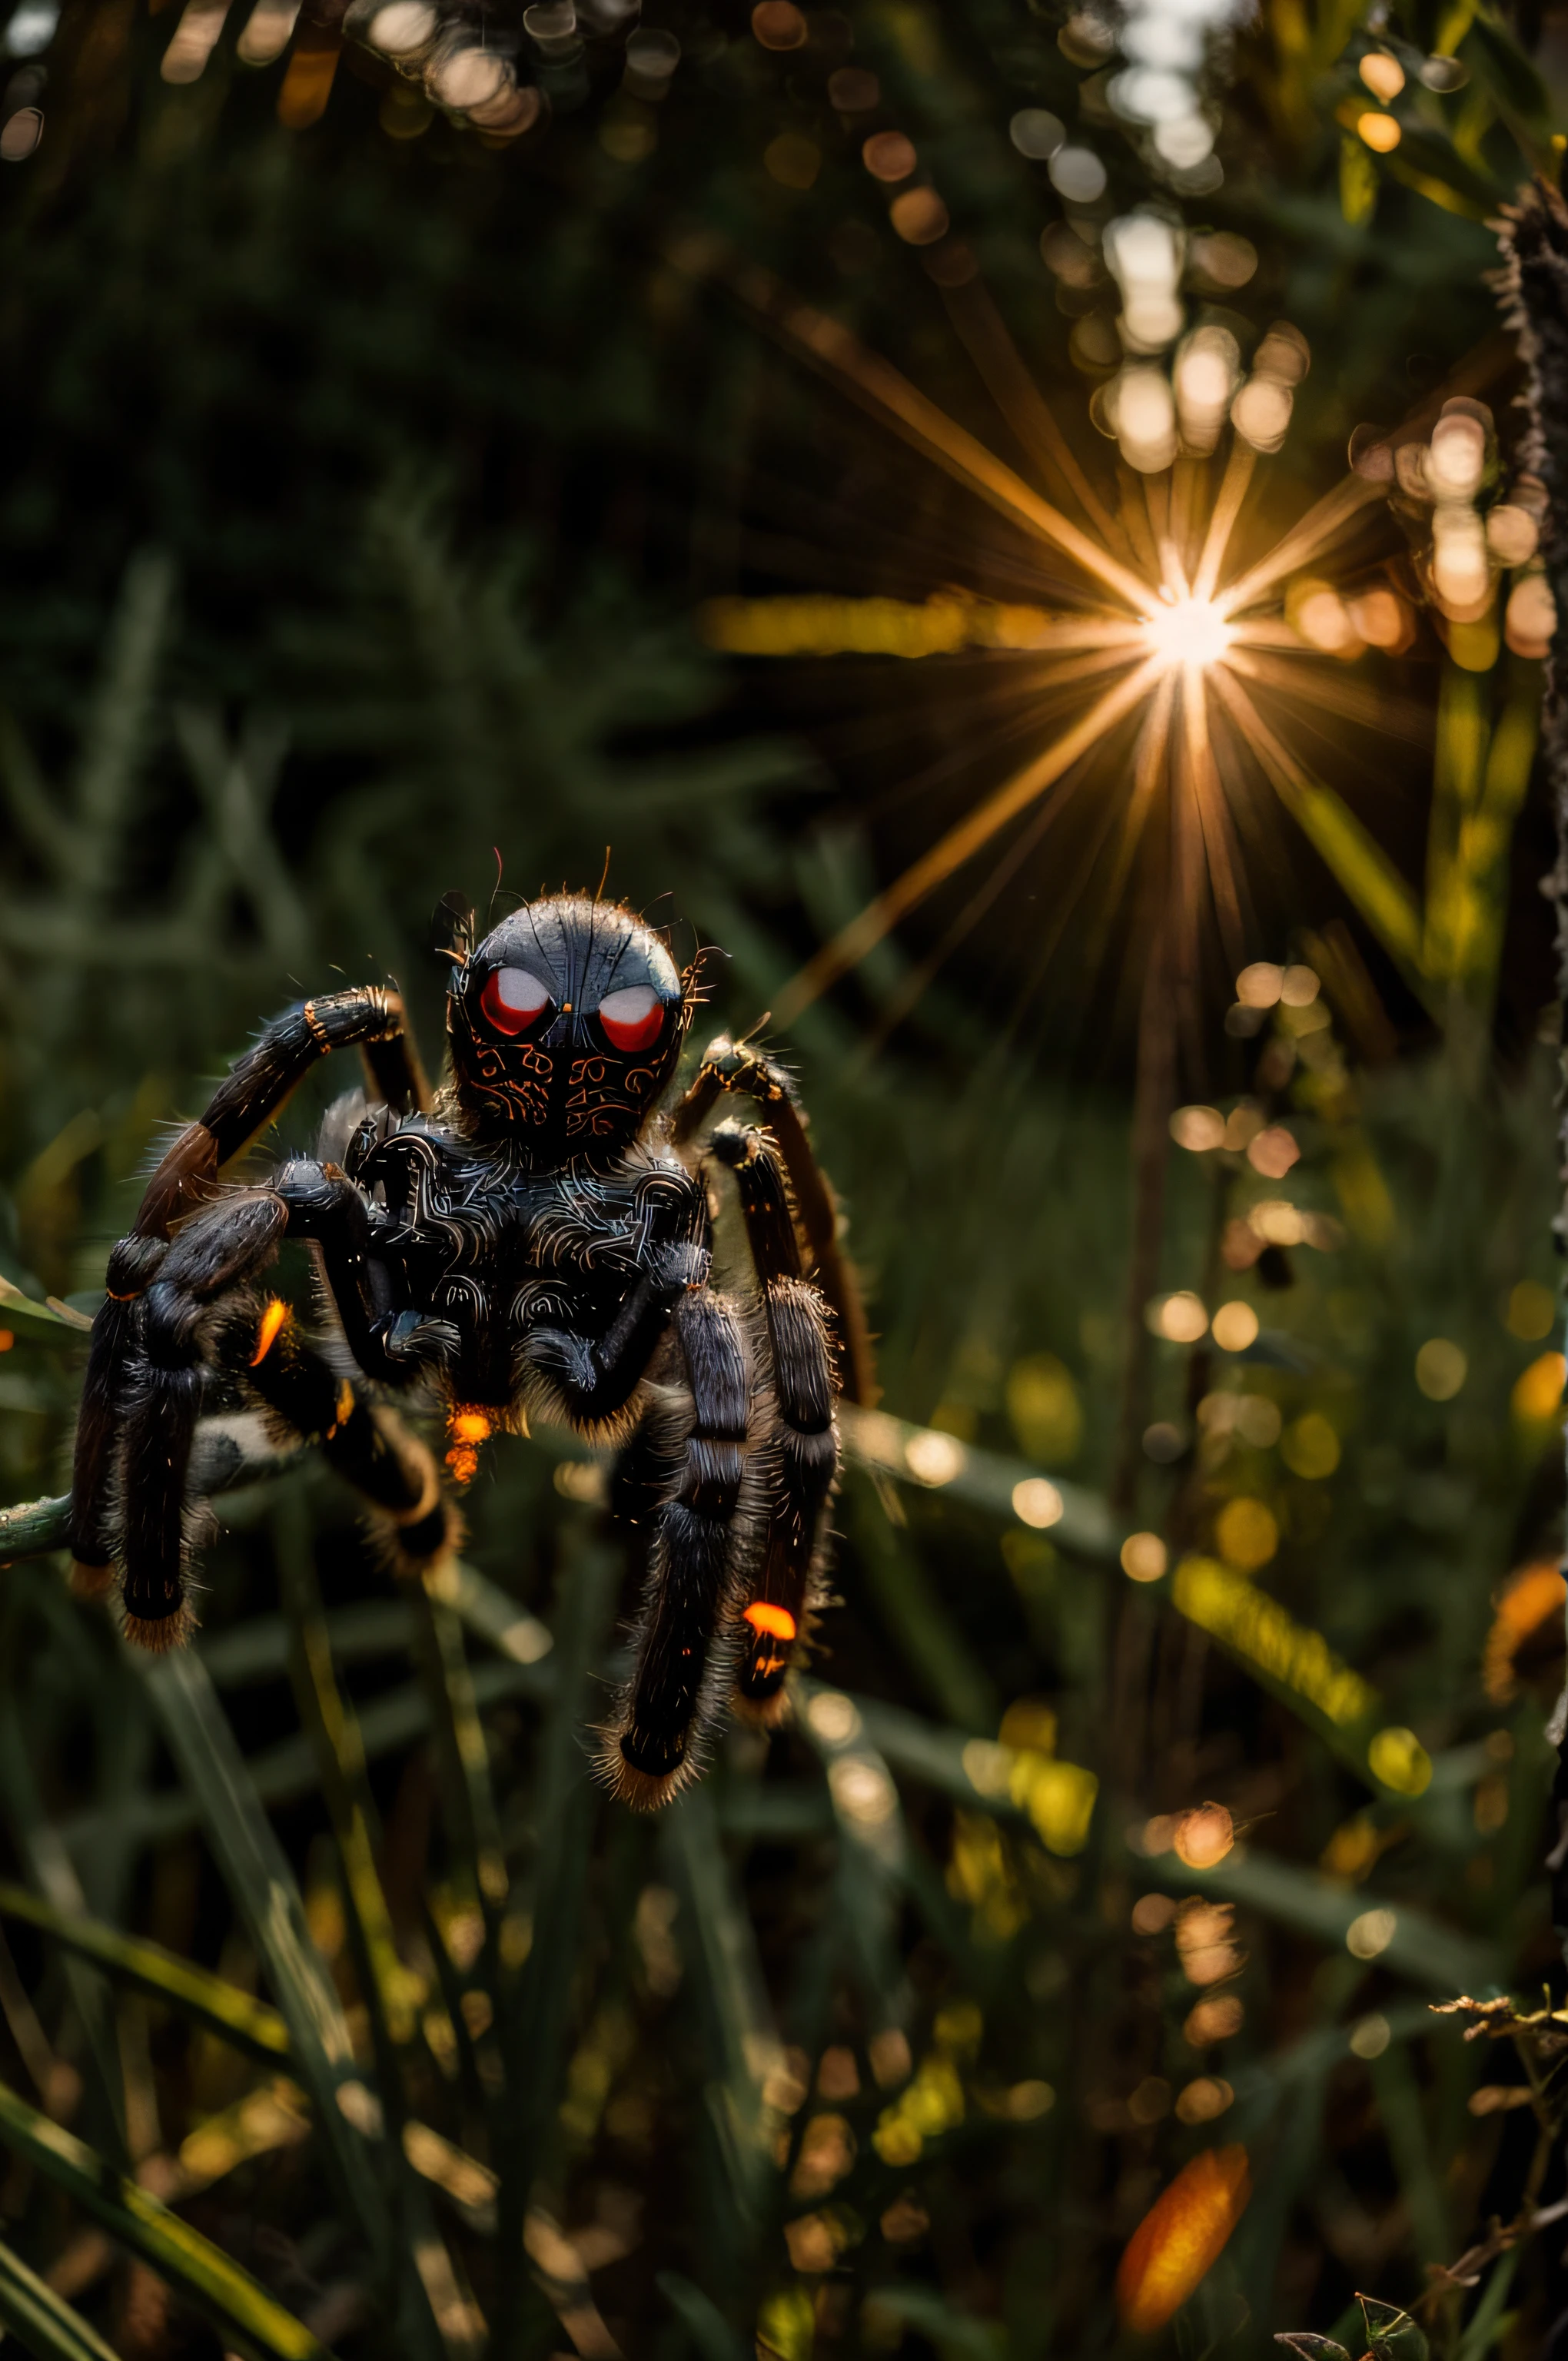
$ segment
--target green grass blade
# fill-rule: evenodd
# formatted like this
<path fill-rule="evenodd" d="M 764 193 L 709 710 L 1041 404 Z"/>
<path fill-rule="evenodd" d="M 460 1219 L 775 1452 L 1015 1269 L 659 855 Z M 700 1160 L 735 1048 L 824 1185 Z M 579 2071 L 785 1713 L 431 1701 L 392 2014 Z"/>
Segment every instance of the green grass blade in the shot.
<path fill-rule="evenodd" d="M 1353 1923 L 1368 1912 L 1387 1908 L 1394 1921 L 1392 1935 L 1376 1956 L 1377 1964 L 1422 1987 L 1450 1993 L 1486 1992 L 1499 1988 L 1507 1971 L 1507 1960 L 1494 1948 L 1445 1926 L 1422 1910 L 1389 1902 L 1362 1887 L 1353 1889 L 1278 1858 L 1239 1847 L 1219 1863 L 1200 1872 L 1187 1868 L 1174 1852 L 1138 1861 L 1138 1874 L 1155 1884 L 1178 1892 L 1201 1891 L 1209 1899 L 1252 1908 L 1337 1950 L 1343 1947 Z"/>
<path fill-rule="evenodd" d="M 302 2323 L 280 2306 L 243 2268 L 134 2181 L 116 2173 L 85 2144 L 30 2107 L 5 2085 L 0 2082 L 0 2140 L 65 2191 L 114 2237 L 192 2299 L 214 2321 L 233 2345 L 259 2361 L 325 2361 L 326 2349 Z"/>
<path fill-rule="evenodd" d="M 1426 895 L 1421 965 L 1431 983 L 1443 987 L 1461 982 L 1471 969 L 1482 915 L 1474 846 L 1488 750 L 1492 675 L 1471 673 L 1450 660 L 1442 667 L 1428 838 Z"/>
<path fill-rule="evenodd" d="M 446 1555 L 431 1570 L 426 1586 L 429 1595 L 451 1609 L 472 1634 L 483 1640 L 519 1664 L 527 1667 L 540 1664 L 554 1646 L 554 1637 L 547 1627 L 487 1577 L 454 1556 Z"/>
<path fill-rule="evenodd" d="M 908 2282 L 896 2282 L 877 2290 L 877 2307 L 928 2340 L 943 2361 L 1002 2361 L 1007 2350 L 1006 2332 L 1000 2322 L 984 2322 L 956 2310 L 938 2290 Z"/>
<path fill-rule="evenodd" d="M 531 2188 L 545 2152 L 566 2066 L 573 1985 L 580 1968 L 580 1941 L 598 1796 L 583 1740 L 595 1713 L 596 1682 L 620 1572 L 618 1554 L 587 1537 L 576 1523 L 563 1530 L 556 1622 L 555 1697 L 543 1730 L 535 1780 L 535 1823 L 539 1836 L 531 1897 L 535 1937 L 516 1982 L 502 1988 L 500 2015 L 508 2085 L 506 2136 L 499 2150 L 499 2234 L 503 2272 L 497 2348 L 504 2352 L 516 2341 L 529 2288 L 522 2263 L 523 2217 Z"/>
<path fill-rule="evenodd" d="M 674 1885 L 685 1905 L 682 1922 L 696 1941 L 693 1965 L 699 1978 L 715 2072 L 707 2094 L 740 2215 L 750 2225 L 759 2217 L 776 2170 L 767 2130 L 762 2084 L 784 2052 L 764 1982 L 753 1929 L 719 1839 L 712 1790 L 705 1784 L 686 1790 L 665 1813 L 661 1831 Z"/>
<path fill-rule="evenodd" d="M 701 2361 L 751 2361 L 746 2342 L 737 2334 L 710 2299 L 683 2275 L 668 2270 L 656 2274 L 655 2285 L 682 2322 Z"/>
<path fill-rule="evenodd" d="M 52 1301 L 40 1301 L 26 1294 L 0 1273 L 0 1307 L 7 1318 L 19 1316 L 26 1320 L 36 1320 L 45 1327 L 63 1332 L 60 1342 L 78 1340 L 92 1325 L 91 1321 L 70 1307 Z"/>
<path fill-rule="evenodd" d="M 14 1695 L 0 1700 L 0 1791 L 17 1852 L 27 1873 L 50 1904 L 67 1915 L 85 1914 L 85 1900 L 76 1870 L 59 1832 L 45 1816 Z M 124 2087 L 117 2035 L 107 1993 L 100 1977 L 77 1958 L 66 1961 L 66 1980 L 76 2012 L 86 2033 L 95 2072 L 96 2093 L 104 2116 L 93 2127 L 113 2151 L 116 2162 L 126 2163 Z"/>
<path fill-rule="evenodd" d="M 1526 2251 L 1521 2243 L 1498 2258 L 1459 2343 L 1454 2361 L 1485 2361 L 1497 2340 L 1504 2309 L 1517 2269 Z"/>
<path fill-rule="evenodd" d="M 955 1438 L 879 1411 L 840 1404 L 839 1418 L 847 1456 L 871 1469 L 920 1489 L 936 1490 L 1012 1522 L 1017 1521 L 1013 1499 L 1019 1484 L 1045 1477 L 1058 1494 L 1061 1512 L 1050 1527 L 1051 1542 L 1071 1554 L 1096 1562 L 1115 1563 L 1127 1529 L 1100 1496 L 1065 1479 L 1047 1476 L 1036 1465 L 961 1443 Z"/>
<path fill-rule="evenodd" d="M 115 1980 L 176 2008 L 234 2046 L 274 2067 L 290 2058 L 289 2034 L 281 2015 L 240 1988 L 143 1938 L 129 1937 L 96 1919 L 57 1910 L 18 1885 L 0 1882 L 0 1915 L 23 1920 Z"/>
<path fill-rule="evenodd" d="M 246 1686 L 272 1679 L 288 1671 L 291 1631 L 282 1616 L 255 1615 L 212 1639 L 198 1640 L 198 1653 L 219 1688 Z M 359 1660 L 399 1656 L 406 1652 L 412 1626 L 405 1602 L 400 1598 L 367 1600 L 329 1613 L 325 1620 L 334 1660 L 339 1665 Z"/>
<path fill-rule="evenodd" d="M 38 2361 L 119 2361 L 113 2349 L 80 2314 L 43 2281 L 5 2245 L 0 2242 L 0 2324 Z"/>
<path fill-rule="evenodd" d="M 1541 665 L 1517 658 L 1509 660 L 1508 697 L 1492 731 L 1477 807 L 1461 825 L 1458 851 L 1466 871 L 1469 922 L 1459 972 L 1478 1007 L 1490 1008 L 1500 964 L 1507 914 L 1508 859 L 1515 827 L 1532 774 L 1541 716 Z"/>
<path fill-rule="evenodd" d="M 383 2102 L 391 2107 L 400 2053 L 415 2037 L 417 1986 L 401 1962 L 375 1857 L 372 1804 L 356 1718 L 337 1686 L 326 1620 L 312 1559 L 308 1513 L 298 1488 L 290 1488 L 278 1498 L 272 1520 L 281 1595 L 291 1632 L 291 1668 L 297 1705 L 316 1760 L 348 1904 L 348 1925 L 362 1994 L 369 2014 L 384 2084 Z"/>
<path fill-rule="evenodd" d="M 1421 915 L 1414 892 L 1358 818 L 1333 790 L 1311 779 L 1297 785 L 1276 775 L 1273 782 L 1295 820 L 1382 944 L 1419 990 L 1425 983 L 1421 967 L 1423 935 Z"/>
<path fill-rule="evenodd" d="M 389 2130 L 389 2175 L 396 2220 L 394 2252 L 399 2286 L 398 2329 L 400 2349 L 413 2356 L 468 2350 L 467 2306 L 455 2286 L 451 2259 L 435 2231 L 428 2194 L 408 2160 L 403 2139 L 408 2115 L 400 2057 L 413 2040 L 417 2026 L 414 1982 L 398 1955 L 393 1927 L 374 1854 L 375 1814 L 356 1716 L 337 1686 L 313 1553 L 308 1510 L 298 1486 L 280 1490 L 274 1508 L 273 1527 L 280 1594 L 291 1632 L 291 1674 L 298 1707 L 314 1752 L 345 1894 L 348 1935 L 378 2063 L 379 2101 Z"/>
<path fill-rule="evenodd" d="M 947 1722 L 971 1732 L 991 1735 L 997 1726 L 1001 1708 L 993 1686 L 977 1661 L 915 1551 L 910 1549 L 885 1510 L 873 1484 L 862 1474 L 852 1483 L 851 1517 L 857 1557 L 888 1642 L 901 1653 L 930 1702 Z"/>
<path fill-rule="evenodd" d="M 850 1699 L 867 1743 L 895 1770 L 921 1780 L 967 1806 L 1003 1817 L 1015 1815 L 1031 1820 L 1050 1850 L 1066 1858 L 1082 1850 L 1097 1795 L 1096 1775 L 1080 1765 L 1058 1757 L 1047 1758 L 943 1730 L 904 1709 L 857 1695 Z"/>
<path fill-rule="evenodd" d="M 1264 2058 L 1234 2067 L 1231 2073 L 1234 2092 L 1234 2135 L 1248 2143 L 1261 2137 L 1284 2098 L 1306 2087 L 1321 2083 L 1336 2070 L 1356 2055 L 1350 2046 L 1354 2022 L 1321 2026 Z M 1377 2012 L 1387 2024 L 1391 2043 L 1404 2042 L 1431 2033 L 1434 2022 L 1431 2004 L 1424 2001 L 1391 2002 Z"/>
<path fill-rule="evenodd" d="M 1453 2250 L 1448 2205 L 1435 2165 L 1426 2112 L 1407 2045 L 1390 2045 L 1368 2065 L 1378 2114 L 1415 2235 L 1420 2265 L 1441 2264 Z"/>
<path fill-rule="evenodd" d="M 360 1738 L 367 1762 L 406 1748 L 424 1736 L 430 1727 L 429 1702 L 421 1686 L 411 1683 L 373 1700 L 358 1715 Z M 307 1737 L 298 1734 L 244 1760 L 255 1799 L 265 1806 L 287 1802 L 314 1791 L 317 1775 L 314 1753 Z M 137 1799 L 132 1807 L 114 1817 L 120 1841 L 160 1842 L 199 1824 L 203 1815 L 196 1800 L 184 1790 Z M 477 1666 L 472 1675 L 477 1704 L 482 1707 L 521 1695 L 532 1698 L 553 1692 L 554 1675 L 550 1665 L 529 1668 L 505 1662 Z M 102 1810 L 91 1807 L 61 1824 L 61 1839 L 73 1850 L 97 1839 L 105 1823 Z"/>
<path fill-rule="evenodd" d="M 530 1669 L 542 1664 L 554 1644 L 547 1627 L 512 1600 L 498 1585 L 450 1557 L 431 1574 L 432 1594 L 451 1609 L 465 1628 L 518 1666 Z M 287 1669 L 290 1632 L 281 1616 L 256 1616 L 213 1639 L 199 1642 L 199 1652 L 219 1687 L 236 1686 L 274 1677 Z M 325 1619 L 334 1659 L 338 1664 L 407 1652 L 414 1625 L 409 1601 L 400 1597 L 363 1601 L 330 1611 Z M 524 1693 L 547 1694 L 551 1676 L 547 1668 L 535 1684 L 522 1684 Z"/>
<path fill-rule="evenodd" d="M 488 1925 L 492 1927 L 507 1899 L 508 1879 L 486 1740 L 458 1617 L 441 1597 L 444 1568 L 436 1568 L 411 1599 L 415 1656 L 429 1708 L 449 1842 L 471 1879 Z"/>
<path fill-rule="evenodd" d="M 313 2102 L 319 2130 L 340 2195 L 367 2239 L 383 2284 L 393 2274 L 392 2233 L 377 2157 L 339 2103 L 346 2086 L 360 2082 L 348 2027 L 328 1971 L 310 1937 L 297 1883 L 248 1776 L 244 1759 L 201 1660 L 189 1647 L 153 1657 L 131 1653 L 184 1782 L 197 1801 L 214 1852 L 265 1969 L 289 2030 L 294 2068 Z"/>
<path fill-rule="evenodd" d="M 899 1897 L 907 1885 L 908 1849 L 901 1801 L 885 1760 L 868 1740 L 860 1709 L 848 1699 L 802 1684 L 801 1730 L 823 1763 L 839 1840 L 839 1859 L 836 1883 L 838 1924 L 846 1930 L 874 2031 L 899 2022 L 905 1975 L 895 1939 Z M 815 1700 L 825 1696 L 832 1700 L 827 1710 L 813 1710 Z"/>

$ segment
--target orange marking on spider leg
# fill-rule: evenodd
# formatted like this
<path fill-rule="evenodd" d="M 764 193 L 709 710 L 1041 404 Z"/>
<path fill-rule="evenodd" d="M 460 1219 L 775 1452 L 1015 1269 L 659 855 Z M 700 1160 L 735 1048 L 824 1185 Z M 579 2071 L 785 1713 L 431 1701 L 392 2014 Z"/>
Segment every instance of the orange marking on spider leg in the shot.
<path fill-rule="evenodd" d="M 470 1482 L 477 1468 L 478 1446 L 494 1433 L 494 1422 L 488 1411 L 469 1406 L 455 1406 L 449 1415 L 448 1429 L 453 1443 L 445 1455 L 445 1464 L 455 1482 L 461 1486 Z"/>
<path fill-rule="evenodd" d="M 257 1367 L 264 1359 L 290 1316 L 290 1307 L 280 1299 L 275 1297 L 269 1300 L 262 1314 L 258 1328 L 257 1349 L 251 1357 L 250 1367 Z"/>
<path fill-rule="evenodd" d="M 743 1618 L 758 1632 L 786 1642 L 793 1641 L 796 1634 L 797 1626 L 795 1616 L 786 1609 L 765 1601 L 754 1601 L 745 1609 Z"/>

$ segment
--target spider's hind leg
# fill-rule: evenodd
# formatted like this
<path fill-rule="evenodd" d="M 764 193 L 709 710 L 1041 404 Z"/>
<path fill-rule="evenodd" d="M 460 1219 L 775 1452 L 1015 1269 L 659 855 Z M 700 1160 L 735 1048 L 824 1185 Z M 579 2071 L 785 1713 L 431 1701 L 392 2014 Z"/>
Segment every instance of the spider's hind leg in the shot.
<path fill-rule="evenodd" d="M 833 1366 L 826 1305 L 817 1290 L 801 1277 L 797 1243 L 780 1159 L 766 1133 L 725 1124 L 712 1137 L 713 1152 L 734 1171 L 748 1238 L 761 1287 L 771 1358 L 777 1422 L 764 1455 L 771 1480 L 765 1546 L 740 1612 L 743 1636 L 736 1675 L 735 1704 L 747 1718 L 770 1725 L 784 1713 L 785 1680 L 814 1608 L 822 1524 L 839 1466 Z"/>

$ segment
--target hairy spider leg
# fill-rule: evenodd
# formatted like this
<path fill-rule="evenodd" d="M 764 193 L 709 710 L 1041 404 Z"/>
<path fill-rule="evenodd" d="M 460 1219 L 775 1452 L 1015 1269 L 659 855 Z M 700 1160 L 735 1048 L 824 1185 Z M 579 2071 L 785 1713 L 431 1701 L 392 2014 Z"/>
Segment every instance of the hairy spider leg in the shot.
<path fill-rule="evenodd" d="M 258 1313 L 248 1297 L 219 1322 L 212 1339 L 214 1360 L 261 1399 L 280 1432 L 275 1440 L 317 1444 L 334 1470 L 361 1494 L 370 1508 L 375 1527 L 399 1571 L 415 1571 L 438 1554 L 451 1537 L 450 1520 L 433 1456 L 389 1406 L 370 1406 L 302 1334 L 291 1306 L 272 1296 Z"/>
<path fill-rule="evenodd" d="M 210 1199 L 221 1170 L 266 1127 L 317 1059 L 339 1048 L 361 1047 L 377 1080 L 422 1103 L 423 1073 L 408 1031 L 401 995 L 389 988 L 370 985 L 301 1004 L 274 1018 L 219 1085 L 203 1115 L 177 1137 L 148 1180 L 133 1230 L 111 1252 L 106 1276 L 107 1297 L 95 1320 L 80 1411 L 74 1455 L 70 1543 L 76 1587 L 90 1592 L 109 1587 L 115 1561 L 112 1497 L 119 1424 L 127 1407 L 126 1371 L 139 1346 L 141 1299 L 162 1268 L 167 1242 L 179 1224 Z"/>
<path fill-rule="evenodd" d="M 269 1266 L 291 1224 L 291 1209 L 280 1192 L 238 1193 L 192 1218 L 171 1244 L 142 1304 L 139 1346 L 131 1363 L 119 1484 L 123 1602 L 127 1637 L 156 1650 L 178 1643 L 189 1627 L 185 1593 L 189 1565 L 187 1492 L 192 1440 L 203 1403 L 207 1363 L 228 1370 L 266 1404 L 289 1438 L 319 1443 L 329 1463 L 365 1497 L 395 1559 L 413 1570 L 439 1553 L 449 1537 L 446 1510 L 432 1455 L 389 1412 L 374 1409 L 300 1336 L 291 1309 L 275 1296 L 258 1309 L 249 1286 Z"/>
<path fill-rule="evenodd" d="M 879 1398 L 873 1347 L 858 1277 L 841 1242 L 839 1212 L 832 1188 L 811 1147 L 804 1115 L 785 1071 L 748 1046 L 722 1035 L 709 1044 L 694 1081 L 673 1114 L 672 1138 L 678 1148 L 692 1142 L 721 1093 L 740 1093 L 763 1109 L 784 1161 L 808 1254 L 807 1274 L 817 1281 L 834 1315 L 840 1347 L 842 1392 L 850 1400 L 872 1408 Z"/>
<path fill-rule="evenodd" d="M 648 1542 L 656 1524 L 659 1508 L 674 1491 L 683 1464 L 686 1420 L 674 1401 L 652 1401 L 630 1438 L 616 1455 L 607 1477 L 606 1504 L 612 1521 Z"/>
<path fill-rule="evenodd" d="M 270 1264 L 288 1223 L 287 1210 L 276 1196 L 259 1191 L 240 1196 L 185 1227 L 169 1247 L 142 1301 L 137 1346 L 127 1366 L 127 1410 L 122 1432 L 118 1484 L 124 1626 L 127 1638 L 157 1651 L 180 1643 L 189 1630 L 185 1584 L 189 1543 L 186 1497 L 191 1446 L 205 1389 L 203 1342 L 211 1305 Z"/>
<path fill-rule="evenodd" d="M 270 1184 L 290 1209 L 290 1236 L 309 1239 L 320 1256 L 320 1268 L 352 1358 L 368 1378 L 395 1387 L 406 1387 L 422 1373 L 433 1323 L 418 1322 L 407 1333 L 396 1332 L 389 1320 L 393 1304 L 378 1279 L 369 1253 L 369 1219 L 364 1195 L 337 1166 L 298 1158 L 280 1165 Z"/>
<path fill-rule="evenodd" d="M 739 1516 L 746 1474 L 751 1389 L 744 1334 L 738 1310 L 727 1298 L 704 1290 L 686 1292 L 676 1306 L 674 1323 L 686 1368 L 694 1410 L 674 1494 L 657 1510 L 632 1680 L 615 1719 L 606 1730 L 600 1767 L 616 1795 L 638 1809 L 654 1809 L 668 1801 L 697 1769 L 697 1742 L 718 1709 L 727 1664 L 714 1643 L 733 1587 L 732 1556 L 746 1539 L 746 1520 Z"/>
<path fill-rule="evenodd" d="M 780 1158 L 767 1132 L 726 1123 L 712 1137 L 713 1154 L 733 1171 L 768 1329 L 777 1415 L 764 1455 L 770 1483 L 763 1554 L 740 1613 L 741 1642 L 736 1677 L 736 1703 L 752 1719 L 772 1722 L 783 1710 L 784 1684 L 809 1612 L 823 1519 L 839 1471 L 839 1444 L 834 1418 L 834 1373 L 826 1306 L 818 1291 L 801 1276 L 797 1241 Z"/>
<path fill-rule="evenodd" d="M 399 1114 L 428 1113 L 433 1104 L 433 1094 L 417 1044 L 403 1015 L 396 1031 L 368 1037 L 359 1044 L 361 1060 L 368 1086 L 367 1095 L 372 1103 L 383 1104 Z M 389 994 L 389 998 L 396 998 L 401 1015 L 400 997 Z"/>

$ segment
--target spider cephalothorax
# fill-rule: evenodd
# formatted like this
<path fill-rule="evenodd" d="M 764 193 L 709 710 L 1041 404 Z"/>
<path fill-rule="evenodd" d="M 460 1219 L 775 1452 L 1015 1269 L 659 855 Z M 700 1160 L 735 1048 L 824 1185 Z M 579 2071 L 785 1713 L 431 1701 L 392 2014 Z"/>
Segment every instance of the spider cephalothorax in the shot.
<path fill-rule="evenodd" d="M 506 1129 L 531 1161 L 548 1164 L 622 1148 L 634 1137 L 673 1074 L 693 1005 L 689 978 L 682 979 L 661 939 L 623 907 L 565 894 L 513 911 L 470 954 L 455 954 L 448 1000 L 448 1025 L 458 1104 L 481 1135 Z"/>
<path fill-rule="evenodd" d="M 393 990 L 371 986 L 303 1003 L 273 1020 L 152 1175 L 134 1231 L 112 1252 L 78 1422 L 71 1536 L 79 1588 L 119 1584 L 127 1636 L 158 1648 L 184 1637 L 193 1436 L 208 1412 L 259 1408 L 279 1442 L 313 1441 L 367 1499 L 395 1566 L 422 1574 L 451 1542 L 452 1513 L 433 1454 L 383 1398 L 445 1414 L 447 1477 L 461 1487 L 488 1437 L 544 1415 L 619 1447 L 610 1500 L 646 1544 L 646 1578 L 632 1672 L 605 1737 L 600 1763 L 616 1790 L 639 1806 L 661 1803 L 690 1774 L 727 1690 L 757 1719 L 776 1719 L 817 1591 L 823 1524 L 838 1466 L 833 1313 L 860 1392 L 864 1330 L 835 1237 L 834 1209 L 784 1074 L 746 1045 L 716 1041 L 675 1108 L 660 1113 L 697 993 L 652 929 L 620 907 L 565 894 L 515 910 L 477 944 L 459 904 L 448 1008 L 453 1071 L 433 1100 Z M 315 1156 L 291 1158 L 254 1185 L 220 1180 L 320 1054 L 359 1047 L 370 1088 L 330 1110 Z M 258 1282 L 287 1236 L 311 1240 L 328 1301 L 322 1345 Z M 733 1174 L 753 1276 L 736 1294 L 711 1286 L 709 1159 Z M 727 1092 L 758 1103 L 771 1128 L 706 1122 Z"/>

